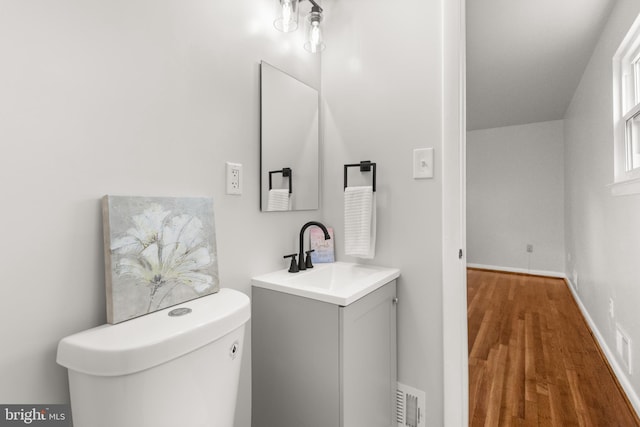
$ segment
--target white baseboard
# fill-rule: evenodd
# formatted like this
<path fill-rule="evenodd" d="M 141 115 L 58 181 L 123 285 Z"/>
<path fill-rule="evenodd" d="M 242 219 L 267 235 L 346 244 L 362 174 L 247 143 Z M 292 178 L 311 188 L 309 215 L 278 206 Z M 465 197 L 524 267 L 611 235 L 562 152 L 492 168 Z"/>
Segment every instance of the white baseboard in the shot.
<path fill-rule="evenodd" d="M 564 278 L 567 282 L 569 288 L 574 298 L 598 343 L 603 352 L 617 379 L 626 394 L 636 413 L 640 417 L 640 399 L 635 391 L 626 375 L 624 370 L 611 350 L 582 302 L 579 296 L 576 292 L 573 284 L 569 278 L 565 276 Z"/>
<path fill-rule="evenodd" d="M 495 266 L 491 265 L 479 264 L 468 263 L 466 267 L 480 269 L 500 271 L 516 273 L 544 276 L 562 278 L 566 278 L 566 274 L 562 272 L 558 272 L 541 270 L 533 270 L 511 267 Z"/>

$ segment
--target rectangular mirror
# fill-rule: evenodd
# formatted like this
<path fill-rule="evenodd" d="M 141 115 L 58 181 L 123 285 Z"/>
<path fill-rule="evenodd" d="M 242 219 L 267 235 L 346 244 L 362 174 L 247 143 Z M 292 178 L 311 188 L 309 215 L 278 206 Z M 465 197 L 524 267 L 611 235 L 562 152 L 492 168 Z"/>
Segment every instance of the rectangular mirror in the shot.
<path fill-rule="evenodd" d="M 319 98 L 318 91 L 262 60 L 260 77 L 261 87 L 261 211 L 313 210 L 319 208 Z"/>

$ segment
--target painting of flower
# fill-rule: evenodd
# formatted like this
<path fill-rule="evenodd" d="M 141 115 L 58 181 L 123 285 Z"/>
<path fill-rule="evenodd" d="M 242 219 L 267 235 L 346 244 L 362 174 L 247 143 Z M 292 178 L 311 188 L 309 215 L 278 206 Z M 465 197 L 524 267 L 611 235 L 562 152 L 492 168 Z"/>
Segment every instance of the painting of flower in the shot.
<path fill-rule="evenodd" d="M 107 296 L 107 319 L 109 323 L 117 323 L 218 291 L 219 286 L 212 198 L 170 198 L 148 197 L 106 196 L 103 199 L 103 214 L 105 245 Z"/>

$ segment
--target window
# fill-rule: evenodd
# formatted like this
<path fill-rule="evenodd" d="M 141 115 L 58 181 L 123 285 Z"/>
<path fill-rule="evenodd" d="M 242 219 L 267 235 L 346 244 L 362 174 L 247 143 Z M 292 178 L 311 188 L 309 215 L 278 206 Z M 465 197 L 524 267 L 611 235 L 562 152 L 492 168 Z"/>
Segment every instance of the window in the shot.
<path fill-rule="evenodd" d="M 615 176 L 612 190 L 614 195 L 633 194 L 640 194 L 640 16 L 634 23 L 619 47 L 613 58 L 613 65 L 614 103 L 613 107 L 614 117 L 614 170 Z"/>

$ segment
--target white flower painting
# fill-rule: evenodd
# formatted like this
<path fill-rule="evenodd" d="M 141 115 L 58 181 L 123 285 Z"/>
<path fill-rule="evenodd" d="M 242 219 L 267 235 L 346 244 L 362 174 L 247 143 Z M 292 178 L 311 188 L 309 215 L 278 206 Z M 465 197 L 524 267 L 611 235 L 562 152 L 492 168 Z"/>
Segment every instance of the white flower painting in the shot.
<path fill-rule="evenodd" d="M 107 319 L 109 323 L 117 323 L 218 291 L 219 287 L 212 200 L 207 198 L 167 198 L 104 196 L 103 206 L 107 284 Z"/>

